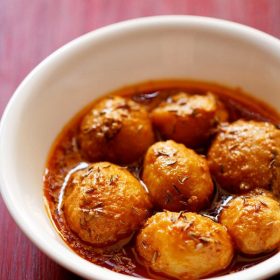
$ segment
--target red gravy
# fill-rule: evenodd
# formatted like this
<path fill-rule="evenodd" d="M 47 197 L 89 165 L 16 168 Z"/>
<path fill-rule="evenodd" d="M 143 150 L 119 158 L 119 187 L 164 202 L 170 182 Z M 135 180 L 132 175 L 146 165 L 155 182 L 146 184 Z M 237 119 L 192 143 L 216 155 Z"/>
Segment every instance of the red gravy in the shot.
<path fill-rule="evenodd" d="M 81 156 L 77 142 L 78 127 L 82 118 L 98 100 L 92 103 L 76 115 L 64 128 L 53 144 L 46 166 L 44 178 L 44 192 L 47 209 L 50 217 L 59 233 L 68 246 L 72 248 L 78 255 L 96 264 L 121 273 L 143 278 L 166 279 L 171 279 L 150 270 L 141 261 L 137 256 L 134 246 L 134 236 L 131 241 L 119 251 L 112 253 L 112 250 L 102 250 L 82 241 L 76 234 L 71 231 L 66 222 L 61 208 L 62 204 L 65 186 L 70 175 L 76 170 L 85 168 L 88 164 Z M 280 128 L 280 115 L 273 109 L 266 104 L 244 93 L 239 88 L 233 89 L 214 84 L 190 81 L 171 81 L 146 82 L 142 84 L 124 88 L 110 94 L 125 96 L 145 106 L 150 110 L 159 104 L 160 101 L 179 91 L 183 91 L 194 94 L 204 94 L 209 91 L 215 94 L 225 105 L 229 113 L 229 121 L 231 122 L 241 118 L 247 120 L 251 120 L 268 121 Z M 231 264 L 227 269 L 216 274 L 214 276 L 222 275 L 245 269 L 258 263 L 268 258 L 277 252 L 274 251 L 268 254 L 251 257 L 239 254 L 236 254 Z M 201 212 L 201 214 L 208 216 L 216 221 L 219 213 L 231 196 L 216 185 L 216 191 L 210 208 Z M 127 166 L 132 173 L 140 180 L 142 158 L 136 163 Z M 206 154 L 208 146 L 204 146 L 196 152 Z M 157 133 L 158 140 L 162 137 Z"/>

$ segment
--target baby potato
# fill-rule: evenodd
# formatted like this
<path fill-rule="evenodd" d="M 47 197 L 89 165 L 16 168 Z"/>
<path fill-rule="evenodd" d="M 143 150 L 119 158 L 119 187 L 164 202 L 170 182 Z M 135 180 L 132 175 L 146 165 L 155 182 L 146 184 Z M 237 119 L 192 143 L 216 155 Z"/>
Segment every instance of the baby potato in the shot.
<path fill-rule="evenodd" d="M 149 210 L 151 206 L 148 195 L 137 179 L 124 168 L 107 162 L 90 164 L 87 168 L 76 172 L 72 175 L 66 188 L 63 204 L 63 208 L 66 220 L 71 230 L 77 234 L 82 240 L 91 243 L 97 247 L 101 247 L 113 244 L 129 236 L 142 225 L 149 214 Z"/>
<path fill-rule="evenodd" d="M 153 270 L 178 279 L 196 279 L 204 277 L 224 269 L 229 265 L 233 257 L 234 252 L 231 239 L 227 232 L 226 228 L 208 218 L 195 213 L 190 213 L 160 212 L 149 218 L 144 227 L 137 236 L 136 243 L 136 249 L 138 253 L 143 259 L 145 264 Z"/>
<path fill-rule="evenodd" d="M 150 196 L 154 204 L 159 208 L 173 211 L 177 211 L 185 209 L 192 211 L 197 211 L 207 206 L 213 192 L 213 184 L 210 175 L 206 159 L 205 159 L 183 145 L 170 140 L 163 142 L 158 142 L 151 146 L 146 153 L 144 161 L 142 178 L 148 188 Z"/>
<path fill-rule="evenodd" d="M 217 123 L 227 120 L 228 114 L 221 102 L 219 101 L 210 93 L 206 95 L 190 95 L 184 92 L 181 92 L 168 98 L 167 101 L 162 102 L 156 109 L 154 109 L 151 115 L 152 123 L 166 139 L 171 139 L 184 144 L 188 147 L 195 148 L 204 144 L 208 139 L 211 133 L 212 129 L 216 127 Z"/>
<path fill-rule="evenodd" d="M 255 188 L 273 189 L 274 193 L 279 195 L 280 189 L 280 131 L 274 127 L 271 123 L 239 120 L 233 123 L 221 126 L 220 131 L 209 150 L 208 155 L 208 159 L 210 170 L 212 174 L 220 185 L 225 189 L 233 193 L 239 193 L 246 192 Z"/>
<path fill-rule="evenodd" d="M 225 206 L 220 215 L 219 219 L 220 223 L 227 227 L 229 233 L 234 241 L 236 246 L 240 252 L 247 254 L 258 254 L 268 252 L 277 248 L 280 244 L 280 207 L 279 202 L 274 199 L 266 193 L 263 195 L 250 195 L 237 197 L 231 200 L 228 205 Z"/>
<path fill-rule="evenodd" d="M 130 163 L 137 160 L 147 149 L 154 141 L 154 135 L 149 117 L 144 107 L 131 100 L 116 96 L 112 96 L 101 100 L 93 108 L 83 119 L 80 125 L 80 130 L 78 139 L 83 155 L 90 161 L 96 161 L 105 160 L 120 163 Z"/>

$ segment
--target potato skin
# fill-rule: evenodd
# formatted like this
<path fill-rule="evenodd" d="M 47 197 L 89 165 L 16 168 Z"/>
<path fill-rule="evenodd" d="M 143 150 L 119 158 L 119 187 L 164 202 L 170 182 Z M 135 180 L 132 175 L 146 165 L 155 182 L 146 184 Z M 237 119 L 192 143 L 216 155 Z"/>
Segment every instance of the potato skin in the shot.
<path fill-rule="evenodd" d="M 154 135 L 148 114 L 144 107 L 131 100 L 116 96 L 101 99 L 83 119 L 80 125 L 80 130 L 78 139 L 83 155 L 91 162 L 104 160 L 119 163 L 130 163 L 137 160 L 141 156 L 144 154 L 147 149 L 154 141 Z"/>
<path fill-rule="evenodd" d="M 279 195 L 280 187 L 280 131 L 270 123 L 239 120 L 231 124 L 226 124 L 220 127 L 220 131 L 210 148 L 208 154 L 208 160 L 211 173 L 223 188 L 233 193 L 243 193 L 256 188 L 274 189 L 275 194 Z"/>
<path fill-rule="evenodd" d="M 172 277 L 179 279 L 197 279 L 219 271 L 225 269 L 230 263 L 233 257 L 234 252 L 231 239 L 227 232 L 226 228 L 208 218 L 195 213 L 177 213 L 176 212 L 160 212 L 149 218 L 145 225 L 138 235 L 136 241 L 136 248 L 138 253 L 149 267 L 156 272 L 160 272 Z"/>
<path fill-rule="evenodd" d="M 206 95 L 192 95 L 182 92 L 166 99 L 168 100 L 163 102 L 151 113 L 152 124 L 158 129 L 165 139 L 171 139 L 177 142 L 185 144 L 187 147 L 194 148 L 201 146 L 206 142 L 211 134 L 212 129 L 216 127 L 217 123 L 227 120 L 228 114 L 220 101 L 218 101 L 210 92 Z"/>
<path fill-rule="evenodd" d="M 266 193 L 262 195 L 255 195 L 242 196 L 232 199 L 226 207 L 222 211 L 219 218 L 220 223 L 227 227 L 229 233 L 232 237 L 238 250 L 243 253 L 248 254 L 258 254 L 268 252 L 277 248 L 280 244 L 280 207 L 279 202 L 274 199 Z"/>
<path fill-rule="evenodd" d="M 148 188 L 151 199 L 158 208 L 174 211 L 186 210 L 193 211 L 197 211 L 207 206 L 211 198 L 213 191 L 213 185 L 206 160 L 205 159 L 183 145 L 170 140 L 163 142 L 157 142 L 148 149 L 144 160 L 143 173 L 142 178 Z"/>
<path fill-rule="evenodd" d="M 86 169 L 80 170 L 73 174 L 66 188 L 63 204 L 63 208 L 66 220 L 70 228 L 84 241 L 91 243 L 97 247 L 101 247 L 113 244 L 130 235 L 136 230 L 140 228 L 149 214 L 149 210 L 151 206 L 148 195 L 137 179 L 124 168 L 118 166 L 107 162 L 101 162 L 89 165 Z"/>

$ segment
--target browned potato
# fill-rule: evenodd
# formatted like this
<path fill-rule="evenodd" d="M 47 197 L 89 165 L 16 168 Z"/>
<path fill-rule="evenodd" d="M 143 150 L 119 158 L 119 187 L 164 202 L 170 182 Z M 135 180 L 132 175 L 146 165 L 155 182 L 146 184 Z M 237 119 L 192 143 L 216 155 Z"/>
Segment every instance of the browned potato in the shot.
<path fill-rule="evenodd" d="M 266 195 L 259 195 L 253 196 L 242 196 L 232 199 L 226 207 L 222 211 L 220 218 L 221 223 L 226 226 L 236 245 L 239 251 L 246 254 L 258 254 L 267 252 L 277 248 L 280 244 L 280 206 L 278 202 L 270 196 Z"/>
<path fill-rule="evenodd" d="M 118 166 L 107 162 L 101 162 L 90 165 L 88 168 L 76 172 L 72 176 L 67 186 L 63 206 L 66 220 L 70 228 L 83 240 L 97 246 L 104 246 L 112 244 L 130 235 L 137 229 L 138 229 L 148 216 L 151 205 L 149 201 L 148 195 L 137 179 L 124 168 Z"/>
<path fill-rule="evenodd" d="M 209 137 L 212 129 L 216 126 L 218 122 L 227 120 L 228 115 L 223 106 L 213 95 L 209 93 L 206 95 L 192 95 L 182 92 L 171 97 L 166 101 L 161 103 L 151 114 L 152 121 L 154 125 L 166 139 L 172 139 L 178 142 L 183 143 L 188 147 L 194 148 L 204 144 Z"/>
<path fill-rule="evenodd" d="M 106 160 L 121 163 L 129 163 L 137 160 L 147 149 L 154 141 L 154 136 L 151 124 L 149 119 L 148 114 L 144 108 L 135 102 L 124 98 L 115 96 L 103 99 L 93 107 L 93 108 L 83 119 L 80 126 L 79 141 L 82 151 L 88 160 L 95 161 Z"/>
<path fill-rule="evenodd" d="M 280 185 L 280 131 L 270 123 L 239 120 L 233 123 L 221 126 L 221 130 L 214 141 L 208 153 L 209 166 L 212 174 L 221 186 L 231 192 L 236 193 L 246 192 L 255 188 L 270 188 L 274 189 L 275 193 L 279 193 Z"/>
<path fill-rule="evenodd" d="M 156 272 L 159 272 L 178 279 L 197 279 L 219 271 L 226 268 L 230 263 L 233 257 L 233 248 L 230 236 L 228 234 L 226 228 L 206 217 L 193 213 L 188 213 L 160 212 L 149 218 L 144 227 L 137 236 L 136 247 L 138 253 L 149 267 Z"/>
<path fill-rule="evenodd" d="M 149 148 L 144 159 L 143 174 L 142 178 L 149 190 L 150 195 L 153 202 L 157 207 L 173 211 L 177 211 L 185 209 L 193 211 L 197 211 L 207 206 L 213 192 L 213 184 L 210 175 L 206 159 L 205 159 L 183 145 L 170 140 L 165 142 L 157 142 Z"/>

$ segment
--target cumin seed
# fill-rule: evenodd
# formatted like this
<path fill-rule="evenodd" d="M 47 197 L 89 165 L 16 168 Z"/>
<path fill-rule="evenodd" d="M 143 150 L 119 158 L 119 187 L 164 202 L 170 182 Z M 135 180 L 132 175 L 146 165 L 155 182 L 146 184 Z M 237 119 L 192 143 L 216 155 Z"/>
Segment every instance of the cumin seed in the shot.
<path fill-rule="evenodd" d="M 181 194 L 181 192 L 178 187 L 174 184 L 172 186 L 175 190 L 177 194 Z"/>
<path fill-rule="evenodd" d="M 178 178 L 178 182 L 181 184 L 184 184 L 185 181 L 189 179 L 189 176 L 185 175 L 187 176 L 185 176 L 182 178 Z"/>
<path fill-rule="evenodd" d="M 261 200 L 258 201 L 265 207 L 268 208 L 268 205 L 264 202 Z"/>
<path fill-rule="evenodd" d="M 177 160 L 173 159 L 175 160 L 172 160 L 166 163 L 166 166 L 170 166 L 175 164 L 176 162 L 177 164 Z"/>
<path fill-rule="evenodd" d="M 154 251 L 152 259 L 152 263 L 155 263 L 158 258 L 159 254 L 158 251 Z"/>
<path fill-rule="evenodd" d="M 198 239 L 203 243 L 209 243 L 213 240 L 211 238 L 203 237 L 199 237 Z"/>

